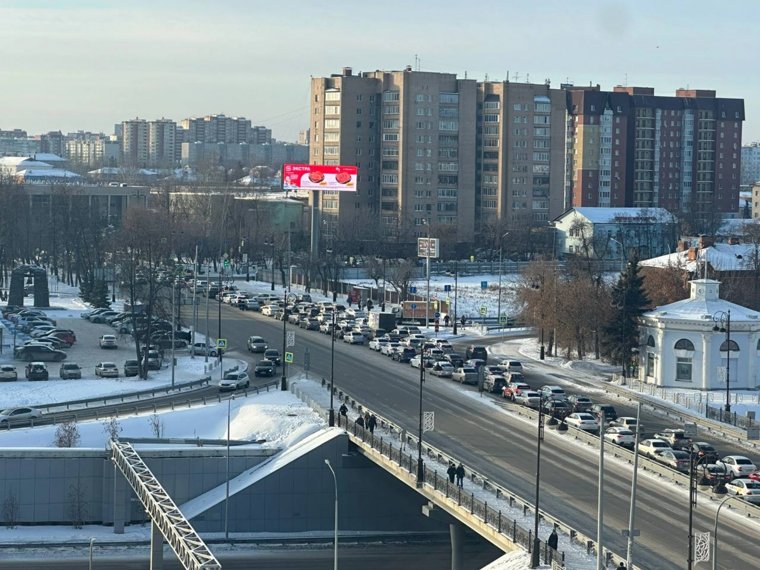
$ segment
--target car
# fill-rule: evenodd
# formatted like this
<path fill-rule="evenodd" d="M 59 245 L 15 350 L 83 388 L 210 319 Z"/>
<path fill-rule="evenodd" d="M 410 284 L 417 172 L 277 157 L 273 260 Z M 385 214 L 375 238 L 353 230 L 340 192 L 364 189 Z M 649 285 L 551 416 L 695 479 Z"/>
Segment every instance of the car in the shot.
<path fill-rule="evenodd" d="M 263 337 L 257 336 L 250 336 L 247 340 L 246 344 L 249 352 L 257 353 L 258 352 L 265 352 L 268 347 L 267 341 Z"/>
<path fill-rule="evenodd" d="M 570 426 L 580 430 L 595 433 L 599 431 L 599 425 L 596 419 L 592 414 L 585 412 L 576 412 L 570 414 L 565 418 L 565 422 Z"/>
<path fill-rule="evenodd" d="M 568 416 L 571 412 L 569 405 L 562 399 L 544 399 L 543 407 L 544 413 L 561 420 Z"/>
<path fill-rule="evenodd" d="M 358 344 L 363 345 L 365 341 L 365 337 L 362 333 L 354 331 L 344 333 L 343 341 L 350 344 Z"/>
<path fill-rule="evenodd" d="M 401 348 L 401 344 L 398 342 L 388 342 L 383 345 L 380 351 L 382 355 L 383 354 L 387 356 L 391 356 L 393 352 Z"/>
<path fill-rule="evenodd" d="M 262 359 L 255 365 L 254 372 L 254 376 L 274 376 L 276 372 L 276 368 L 274 363 L 266 359 Z"/>
<path fill-rule="evenodd" d="M 511 359 L 502 360 L 499 364 L 499 366 L 503 372 L 518 372 L 523 373 L 523 366 L 521 362 L 517 360 Z"/>
<path fill-rule="evenodd" d="M 59 377 L 62 379 L 81 379 L 82 375 L 82 371 L 80 366 L 76 363 L 70 362 L 66 362 L 61 364 L 59 371 Z"/>
<path fill-rule="evenodd" d="M 538 390 L 541 394 L 543 398 L 553 400 L 564 400 L 566 397 L 566 393 L 561 387 L 553 385 L 544 385 Z"/>
<path fill-rule="evenodd" d="M 666 441 L 675 449 L 680 449 L 688 445 L 689 441 L 685 434 L 685 430 L 678 428 L 666 428 L 655 434 L 654 437 Z"/>
<path fill-rule="evenodd" d="M 465 359 L 480 359 L 487 363 L 488 357 L 487 351 L 485 346 L 475 345 L 471 345 L 466 348 L 465 355 Z"/>
<path fill-rule="evenodd" d="M 617 418 L 617 414 L 614 406 L 607 404 L 594 404 L 590 411 L 593 414 L 599 419 L 604 415 L 604 420 L 606 424 L 613 421 Z"/>
<path fill-rule="evenodd" d="M 89 320 L 90 318 L 91 317 L 96 315 L 111 310 L 107 308 L 98 308 L 89 311 L 85 311 L 80 314 L 81 318 Z"/>
<path fill-rule="evenodd" d="M 224 376 L 219 384 L 220 391 L 234 390 L 242 388 L 248 388 L 250 385 L 249 377 L 247 372 L 233 371 L 224 374 Z"/>
<path fill-rule="evenodd" d="M 532 408 L 537 410 L 540 406 L 541 401 L 541 397 L 540 393 L 532 390 L 524 390 L 514 395 L 513 401 L 517 404 Z"/>
<path fill-rule="evenodd" d="M 617 418 L 609 423 L 610 426 L 615 426 L 624 427 L 630 430 L 635 432 L 637 427 L 637 418 L 633 417 L 623 416 Z M 644 424 L 638 424 L 638 431 L 640 435 L 644 432 Z M 671 442 L 666 439 L 662 438 L 657 435 L 653 436 L 658 439 L 662 439 L 670 444 Z"/>
<path fill-rule="evenodd" d="M 66 359 L 67 353 L 61 350 L 51 348 L 50 346 L 42 345 L 30 345 L 16 348 L 14 355 L 16 359 L 28 361 L 61 361 Z"/>
<path fill-rule="evenodd" d="M 528 384 L 524 382 L 515 382 L 511 383 L 508 383 L 504 388 L 502 392 L 502 397 L 512 400 L 514 402 L 516 397 L 520 392 L 525 391 L 533 391 L 532 387 Z M 540 392 L 536 391 L 539 395 L 540 399 L 542 397 Z"/>
<path fill-rule="evenodd" d="M 757 468 L 753 462 L 748 458 L 744 456 L 734 455 L 724 457 L 715 464 L 719 466 L 725 466 L 731 476 L 735 478 L 745 477 L 757 471 Z"/>
<path fill-rule="evenodd" d="M 694 466 L 699 477 L 698 482 L 699 485 L 714 486 L 726 482 L 732 478 L 730 476 L 726 471 L 724 466 L 719 466 L 713 463 L 705 464 L 706 463 L 701 463 Z M 751 474 L 749 478 L 752 478 Z"/>
<path fill-rule="evenodd" d="M 700 462 L 705 462 L 709 464 L 713 464 L 718 461 L 719 455 L 716 449 L 710 444 L 706 442 L 692 442 L 687 440 L 686 444 L 683 444 L 678 448 L 690 453 L 694 454 L 696 460 Z"/>
<path fill-rule="evenodd" d="M 419 369 L 422 365 L 426 369 L 432 367 L 435 362 L 433 359 L 418 354 L 411 358 L 409 363 L 413 367 Z"/>
<path fill-rule="evenodd" d="M 687 452 L 679 450 L 668 449 L 656 450 L 652 459 L 680 472 L 688 473 L 690 466 L 690 458 Z"/>
<path fill-rule="evenodd" d="M 107 319 L 111 317 L 116 317 L 119 313 L 115 311 L 106 311 L 89 317 L 90 322 L 95 323 L 107 323 Z"/>
<path fill-rule="evenodd" d="M 461 354 L 455 353 L 447 353 L 445 357 L 455 368 L 464 367 L 465 365 L 465 360 Z"/>
<path fill-rule="evenodd" d="M 444 378 L 451 378 L 453 374 L 454 368 L 449 362 L 445 361 L 438 361 L 430 368 L 430 373 L 433 375 Z"/>
<path fill-rule="evenodd" d="M 406 363 L 410 362 L 412 358 L 416 357 L 416 351 L 412 348 L 408 347 L 404 347 L 392 354 L 392 358 L 397 361 L 402 363 Z"/>
<path fill-rule="evenodd" d="M 474 367 L 479 370 L 482 366 L 486 365 L 486 361 L 482 359 L 478 358 L 473 358 L 471 359 L 467 359 L 463 364 L 466 366 Z"/>
<path fill-rule="evenodd" d="M 0 367 L 0 381 L 14 381 L 18 379 L 18 374 L 15 366 L 7 364 L 2 364 Z"/>
<path fill-rule="evenodd" d="M 457 367 L 452 374 L 451 379 L 458 382 L 462 384 L 472 384 L 477 385 L 479 380 L 479 374 L 477 370 L 473 367 Z"/>
<path fill-rule="evenodd" d="M 281 356 L 278 350 L 272 348 L 265 350 L 264 354 L 264 358 L 269 361 L 274 363 L 275 366 L 279 366 L 281 363 Z"/>
<path fill-rule="evenodd" d="M 111 334 L 102 334 L 99 339 L 99 345 L 101 349 L 114 349 L 118 348 L 118 344 L 116 336 Z"/>
<path fill-rule="evenodd" d="M 664 450 L 673 450 L 666 441 L 654 438 L 649 438 L 639 442 L 638 447 L 638 452 L 647 457 L 654 459 L 657 451 Z"/>
<path fill-rule="evenodd" d="M 498 394 L 502 394 L 507 385 L 507 380 L 503 375 L 499 374 L 494 374 L 492 373 L 485 376 L 483 382 L 483 390 L 492 393 Z"/>
<path fill-rule="evenodd" d="M 25 376 L 28 380 L 32 381 L 41 380 L 48 380 L 49 378 L 48 371 L 46 365 L 42 362 L 31 362 L 25 366 Z"/>
<path fill-rule="evenodd" d="M 748 502 L 755 504 L 760 504 L 760 482 L 751 479 L 743 478 L 737 478 L 726 483 L 726 489 L 729 494 L 739 496 Z"/>
<path fill-rule="evenodd" d="M 206 342 L 195 342 L 190 348 L 190 353 L 194 355 L 199 355 L 203 356 L 206 355 L 207 347 Z M 219 356 L 219 349 L 215 346 L 208 346 L 208 356 L 215 357 Z"/>
<path fill-rule="evenodd" d="M 119 371 L 117 365 L 113 362 L 99 362 L 95 367 L 95 376 L 103 378 L 115 378 L 119 376 Z"/>
<path fill-rule="evenodd" d="M 160 370 L 163 358 L 160 352 L 156 350 L 148 350 L 147 355 L 145 355 L 147 368 L 149 370 L 153 370 L 155 371 Z"/>
<path fill-rule="evenodd" d="M 27 421 L 36 419 L 42 417 L 42 411 L 36 408 L 22 407 L 16 408 L 8 408 L 0 411 L 0 425 L 6 426 L 9 424 L 16 422 L 22 422 L 26 423 Z"/>
<path fill-rule="evenodd" d="M 589 412 L 594 404 L 591 399 L 586 396 L 573 394 L 573 395 L 568 396 L 567 401 L 570 406 L 574 412 Z"/>
<path fill-rule="evenodd" d="M 606 429 L 603 435 L 604 440 L 625 447 L 632 449 L 635 444 L 635 433 L 626 428 L 618 426 L 614 426 Z"/>
<path fill-rule="evenodd" d="M 123 366 L 123 372 L 125 377 L 139 376 L 140 371 L 139 364 L 139 360 L 129 359 L 131 360 L 126 360 Z"/>

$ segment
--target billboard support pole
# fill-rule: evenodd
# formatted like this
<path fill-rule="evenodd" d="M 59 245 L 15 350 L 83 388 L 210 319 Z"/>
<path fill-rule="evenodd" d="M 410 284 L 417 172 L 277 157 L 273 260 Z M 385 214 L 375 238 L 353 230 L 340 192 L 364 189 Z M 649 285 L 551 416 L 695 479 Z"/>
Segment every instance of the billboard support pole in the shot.
<path fill-rule="evenodd" d="M 312 191 L 311 229 L 311 257 L 312 261 L 319 257 L 319 230 L 320 230 L 318 217 L 319 209 L 318 205 L 319 195 L 318 191 Z"/>

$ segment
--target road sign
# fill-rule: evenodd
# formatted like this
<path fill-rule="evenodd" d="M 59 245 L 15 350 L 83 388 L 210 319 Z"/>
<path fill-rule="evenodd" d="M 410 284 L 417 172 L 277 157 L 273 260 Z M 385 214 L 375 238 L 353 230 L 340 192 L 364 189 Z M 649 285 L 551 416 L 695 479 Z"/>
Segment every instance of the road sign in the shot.
<path fill-rule="evenodd" d="M 441 313 L 439 312 L 435 312 L 434 314 L 434 318 L 439 319 L 441 315 Z"/>
<path fill-rule="evenodd" d="M 434 431 L 434 412 L 423 412 L 423 432 Z"/>
<path fill-rule="evenodd" d="M 502 325 L 507 323 L 507 317 L 503 312 L 499 317 L 499 321 Z"/>
<path fill-rule="evenodd" d="M 285 352 L 285 356 L 284 359 L 285 363 L 290 364 L 294 363 L 294 354 L 291 352 Z"/>
<path fill-rule="evenodd" d="M 418 238 L 417 246 L 418 248 L 418 257 L 439 258 L 439 238 Z"/>
<path fill-rule="evenodd" d="M 224 262 L 224 266 L 225 268 L 229 268 L 230 266 L 230 261 L 227 259 L 225 259 Z"/>
<path fill-rule="evenodd" d="M 409 292 L 414 294 L 415 293 L 417 292 L 417 287 L 415 286 L 410 286 L 409 288 Z"/>
<path fill-rule="evenodd" d="M 415 303 L 411 303 L 410 306 L 412 310 L 416 310 L 417 306 L 417 304 Z"/>
<path fill-rule="evenodd" d="M 217 348 L 225 350 L 227 349 L 227 339 L 218 339 L 217 342 Z"/>
<path fill-rule="evenodd" d="M 451 285 L 446 284 L 445 286 L 444 284 L 444 292 L 451 292 L 452 288 Z"/>
<path fill-rule="evenodd" d="M 488 287 L 488 282 L 486 281 L 481 281 L 481 289 L 487 289 Z"/>
<path fill-rule="evenodd" d="M 295 332 L 293 331 L 288 331 L 286 335 L 286 346 L 289 347 L 295 346 Z"/>
<path fill-rule="evenodd" d="M 482 316 L 486 316 L 488 311 L 487 306 L 483 305 L 480 307 L 479 314 Z"/>

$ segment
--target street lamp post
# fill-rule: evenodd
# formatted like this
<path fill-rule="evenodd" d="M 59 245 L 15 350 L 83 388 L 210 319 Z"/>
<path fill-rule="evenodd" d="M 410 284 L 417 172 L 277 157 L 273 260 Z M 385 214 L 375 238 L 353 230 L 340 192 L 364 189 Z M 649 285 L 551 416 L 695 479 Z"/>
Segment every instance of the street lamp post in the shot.
<path fill-rule="evenodd" d="M 726 395 L 725 412 L 731 413 L 730 396 L 730 363 L 731 351 L 734 350 L 731 339 L 731 313 L 729 309 L 728 311 L 717 311 L 713 316 L 713 320 L 716 324 L 713 328 L 713 332 L 722 332 L 726 333 L 726 342 L 721 344 L 721 353 L 724 343 L 726 347 Z"/>
<path fill-rule="evenodd" d="M 539 528 L 540 516 L 539 511 L 540 489 L 540 466 L 541 444 L 544 437 L 544 415 L 543 411 L 545 400 L 542 396 L 539 402 L 538 415 L 536 465 L 535 495 L 534 510 L 534 526 L 533 547 L 531 553 L 531 557 L 530 568 L 538 568 L 540 561 L 540 551 Z"/>
<path fill-rule="evenodd" d="M 325 463 L 331 471 L 334 481 L 335 496 L 334 505 L 334 567 L 333 565 L 334 570 L 338 570 L 338 512 L 339 514 L 338 505 L 338 494 L 337 477 L 329 460 L 330 459 L 324 459 Z"/>
<path fill-rule="evenodd" d="M 275 268 L 275 257 L 276 253 L 275 248 L 275 239 L 273 234 L 271 240 L 271 244 L 264 244 L 272 246 L 272 251 L 271 274 L 271 291 L 275 291 L 275 278 L 274 274 Z"/>
<path fill-rule="evenodd" d="M 693 568 L 694 558 L 694 545 L 693 522 L 693 510 L 697 503 L 697 487 L 696 474 L 699 463 L 703 461 L 706 456 L 699 457 L 695 463 L 695 453 L 690 449 L 689 458 L 689 507 L 688 530 L 688 546 L 687 569 L 690 570 Z"/>
<path fill-rule="evenodd" d="M 498 287 L 497 315 L 498 324 L 501 325 L 501 309 L 502 275 L 502 262 L 503 244 L 503 240 L 510 232 L 505 232 L 499 239 L 499 254 Z"/>
<path fill-rule="evenodd" d="M 89 570 L 92 570 L 93 566 L 93 547 L 96 540 L 96 538 L 95 537 L 91 537 L 89 543 Z"/>
<path fill-rule="evenodd" d="M 333 307 L 332 316 L 331 337 L 331 361 L 330 384 L 330 400 L 329 419 L 328 423 L 331 428 L 335 425 L 334 403 L 334 365 L 335 343 L 336 310 Z"/>
<path fill-rule="evenodd" d="M 287 290 L 283 293 L 284 298 L 284 302 L 282 318 L 283 322 L 283 334 L 282 357 L 281 391 L 287 391 L 287 383 L 286 370 L 287 364 L 285 359 L 286 357 L 287 329 L 286 329 L 288 320 L 287 297 L 288 295 Z"/>
<path fill-rule="evenodd" d="M 455 335 L 457 335 L 458 320 L 457 311 L 457 303 L 458 281 L 458 261 L 455 261 L 454 264 L 455 280 L 454 297 L 454 310 L 453 333 Z"/>
<path fill-rule="evenodd" d="M 417 488 L 421 488 L 424 483 L 424 467 L 422 457 L 423 419 L 423 387 L 425 371 L 424 358 L 420 353 L 419 405 L 419 419 L 418 442 L 418 452 L 417 475 L 417 479 L 416 484 Z"/>
<path fill-rule="evenodd" d="M 724 505 L 726 503 L 731 500 L 735 500 L 740 501 L 739 497 L 733 496 L 728 496 L 722 500 L 717 509 L 715 517 L 714 529 L 713 546 L 712 566 L 712 570 L 718 570 L 718 528 L 719 516 L 721 509 Z"/>
<path fill-rule="evenodd" d="M 425 254 L 426 262 L 426 309 L 425 314 L 426 318 L 425 325 L 426 331 L 429 327 L 430 321 L 429 317 L 430 301 L 430 245 L 431 247 L 430 238 L 430 225 L 426 218 L 421 221 L 427 228 L 426 249 L 425 247 L 426 256 Z"/>

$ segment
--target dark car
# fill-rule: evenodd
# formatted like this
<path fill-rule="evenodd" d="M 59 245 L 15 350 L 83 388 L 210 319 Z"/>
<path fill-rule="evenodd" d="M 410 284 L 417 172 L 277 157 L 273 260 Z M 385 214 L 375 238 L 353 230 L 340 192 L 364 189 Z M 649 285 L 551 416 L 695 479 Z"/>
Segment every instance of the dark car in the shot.
<path fill-rule="evenodd" d="M 456 368 L 464 367 L 464 358 L 460 354 L 456 353 L 450 353 L 446 355 L 446 359 Z"/>
<path fill-rule="evenodd" d="M 29 362 L 34 361 L 61 361 L 67 358 L 67 353 L 61 350 L 54 349 L 48 346 L 38 345 L 30 345 L 17 348 L 14 353 L 14 357 L 20 360 L 24 360 Z"/>
<path fill-rule="evenodd" d="M 48 370 L 43 362 L 30 362 L 25 368 L 25 375 L 27 379 L 31 381 L 40 380 L 48 380 Z"/>
<path fill-rule="evenodd" d="M 488 355 L 485 346 L 471 345 L 467 347 L 465 355 L 466 359 L 480 359 L 487 363 L 488 360 Z"/>
<path fill-rule="evenodd" d="M 563 419 L 572 412 L 570 407 L 566 401 L 562 400 L 556 400 L 548 399 L 544 401 L 543 408 L 545 413 L 559 419 Z"/>
<path fill-rule="evenodd" d="M 139 364 L 138 360 L 128 360 L 124 362 L 123 370 L 124 376 L 127 377 L 135 376 L 139 375 L 140 370 L 139 369 Z"/>
<path fill-rule="evenodd" d="M 409 363 L 416 354 L 415 349 L 407 347 L 400 350 L 396 351 L 392 354 L 392 359 L 404 363 Z"/>
<path fill-rule="evenodd" d="M 596 419 L 600 419 L 603 415 L 605 423 L 613 421 L 617 419 L 617 413 L 613 405 L 605 404 L 594 404 L 591 408 L 590 412 L 598 418 Z"/>
<path fill-rule="evenodd" d="M 593 407 L 593 403 L 590 398 L 580 395 L 570 395 L 567 399 L 568 404 L 573 408 L 573 412 L 585 412 L 589 411 Z"/>
<path fill-rule="evenodd" d="M 275 366 L 279 366 L 281 363 L 281 357 L 279 352 L 277 349 L 273 349 L 269 348 L 264 353 L 264 358 L 269 361 L 273 363 Z"/>
<path fill-rule="evenodd" d="M 273 362 L 265 359 L 257 363 L 254 369 L 254 376 L 274 376 L 276 368 Z"/>
<path fill-rule="evenodd" d="M 687 452 L 694 454 L 695 461 L 698 461 L 702 463 L 713 464 L 717 462 L 719 458 L 719 453 L 713 446 L 706 442 L 690 442 L 689 444 L 680 446 L 678 447 Z"/>

